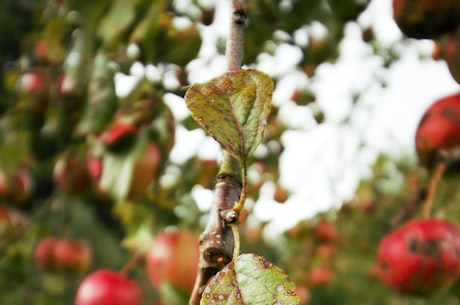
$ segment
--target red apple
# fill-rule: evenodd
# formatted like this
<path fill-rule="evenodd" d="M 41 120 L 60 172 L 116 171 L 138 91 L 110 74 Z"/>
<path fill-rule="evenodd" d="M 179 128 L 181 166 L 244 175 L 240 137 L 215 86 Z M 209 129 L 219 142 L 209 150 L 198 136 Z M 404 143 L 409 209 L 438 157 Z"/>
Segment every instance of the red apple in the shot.
<path fill-rule="evenodd" d="M 139 126 L 130 123 L 126 123 L 117 121 L 110 126 L 110 128 L 105 131 L 101 134 L 101 142 L 107 147 L 111 149 L 119 149 L 130 145 L 133 141 L 139 130 Z"/>
<path fill-rule="evenodd" d="M 333 272 L 330 268 L 322 266 L 316 266 L 311 269 L 307 280 L 309 287 L 313 287 L 322 286 L 328 284 L 333 281 L 334 277 L 334 273 Z"/>
<path fill-rule="evenodd" d="M 40 241 L 38 245 L 36 246 L 34 254 L 35 264 L 39 269 L 47 270 L 51 270 L 55 268 L 54 249 L 57 241 L 58 240 L 52 237 L 48 237 Z"/>
<path fill-rule="evenodd" d="M 428 38 L 432 39 L 452 31 L 460 24 L 460 2 L 456 0 L 393 0 L 393 18 L 403 33 L 409 37 L 420 39 Z"/>
<path fill-rule="evenodd" d="M 87 190 L 90 184 L 90 175 L 88 171 L 86 158 L 83 156 L 71 153 L 60 156 L 57 160 L 54 167 L 53 172 L 53 178 L 56 186 L 65 192 L 71 194 L 79 194 Z"/>
<path fill-rule="evenodd" d="M 91 252 L 89 246 L 84 242 L 80 240 L 75 240 L 61 239 L 53 237 L 49 237 L 40 241 L 35 250 L 35 265 L 40 269 L 50 271 L 63 271 L 79 273 L 86 271 L 90 265 L 92 260 Z"/>
<path fill-rule="evenodd" d="M 382 282 L 400 292 L 421 295 L 426 295 L 446 289 L 456 281 L 460 274 L 460 228 L 452 223 L 438 219 L 414 219 L 385 236 L 379 245 L 377 255 L 379 276 Z"/>
<path fill-rule="evenodd" d="M 109 270 L 101 269 L 92 273 L 85 278 L 80 285 L 76 294 L 75 305 L 141 305 L 142 301 L 142 294 L 141 289 L 137 282 L 122 274 Z"/>
<path fill-rule="evenodd" d="M 192 291 L 198 269 L 199 251 L 198 247 L 199 243 L 198 235 L 194 232 L 189 231 L 167 230 L 157 235 L 153 242 L 153 245 L 146 257 L 146 268 L 153 285 L 159 290 L 163 283 L 167 282 L 184 291 L 189 293 Z"/>
<path fill-rule="evenodd" d="M 56 242 L 54 249 L 54 253 L 55 267 L 59 270 L 72 272 L 79 273 L 86 271 L 89 267 L 92 261 L 92 256 L 91 251 L 89 247 L 84 241 L 78 240 L 71 240 L 61 239 Z"/>
<path fill-rule="evenodd" d="M 340 241 L 341 239 L 341 235 L 338 230 L 334 223 L 331 222 L 326 220 L 321 220 L 316 224 L 314 228 L 314 232 L 315 236 L 319 241 L 327 243 L 335 243 Z"/>
<path fill-rule="evenodd" d="M 450 73 L 455 81 L 460 84 L 460 26 L 457 30 L 449 35 L 446 40 L 443 51 L 443 55 L 447 65 Z"/>
<path fill-rule="evenodd" d="M 421 120 L 417 128 L 415 138 L 416 151 L 421 163 L 430 167 L 438 161 L 440 151 L 456 148 L 460 146 L 460 124 L 457 123 L 460 121 L 460 94 L 454 94 L 436 100 L 426 111 Z"/>
<path fill-rule="evenodd" d="M 130 188 L 128 198 L 135 199 L 145 195 L 147 188 L 155 181 L 157 174 L 158 169 L 160 165 L 161 158 L 160 154 L 161 154 L 160 150 L 157 145 L 149 142 L 146 147 L 143 155 L 138 158 L 134 165 L 133 176 L 131 180 Z"/>
<path fill-rule="evenodd" d="M 47 88 L 47 84 L 46 77 L 42 72 L 36 71 L 29 71 L 31 72 L 27 72 L 22 75 L 20 81 L 20 85 L 22 89 L 25 93 L 34 94 L 40 94 L 46 91 Z"/>

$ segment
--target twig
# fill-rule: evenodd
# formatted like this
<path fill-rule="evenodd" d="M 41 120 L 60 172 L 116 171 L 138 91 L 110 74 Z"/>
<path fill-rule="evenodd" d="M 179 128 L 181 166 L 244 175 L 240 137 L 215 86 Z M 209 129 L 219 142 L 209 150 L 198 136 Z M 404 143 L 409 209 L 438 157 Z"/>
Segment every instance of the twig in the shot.
<path fill-rule="evenodd" d="M 237 160 L 224 150 L 219 172 L 214 190 L 214 197 L 207 224 L 203 232 L 200 237 L 200 243 L 199 247 L 200 251 L 199 268 L 194 287 L 189 301 L 189 305 L 198 305 L 207 282 L 235 257 L 235 243 L 239 243 L 238 236 L 234 234 L 234 230 L 237 230 L 236 225 L 238 218 L 238 212 L 234 210 L 235 203 L 240 202 L 240 197 L 245 197 L 242 193 L 241 174 L 242 176 L 241 166 Z M 226 53 L 229 71 L 235 71 L 241 68 L 244 52 L 244 34 L 247 16 L 245 10 L 245 5 L 244 0 L 232 0 L 232 13 L 229 38 L 227 45 Z M 239 253 L 239 245 L 237 250 Z"/>
<path fill-rule="evenodd" d="M 429 182 L 427 195 L 422 205 L 422 217 L 425 218 L 430 218 L 431 214 L 431 208 L 433 200 L 439 184 L 443 176 L 447 166 L 446 162 L 442 162 L 437 163 L 434 170 Z"/>

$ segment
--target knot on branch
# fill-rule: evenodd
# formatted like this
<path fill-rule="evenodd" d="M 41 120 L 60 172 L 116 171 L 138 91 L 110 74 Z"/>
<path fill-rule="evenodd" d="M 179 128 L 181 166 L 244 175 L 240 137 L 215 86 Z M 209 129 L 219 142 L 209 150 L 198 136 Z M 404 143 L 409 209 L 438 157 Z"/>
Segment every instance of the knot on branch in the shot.
<path fill-rule="evenodd" d="M 220 212 L 221 217 L 225 223 L 226 226 L 232 225 L 237 223 L 239 215 L 237 214 L 239 213 L 232 209 L 225 209 Z"/>
<path fill-rule="evenodd" d="M 247 16 L 246 11 L 242 9 L 238 9 L 233 12 L 232 19 L 233 22 L 239 25 L 244 25 L 246 24 Z"/>

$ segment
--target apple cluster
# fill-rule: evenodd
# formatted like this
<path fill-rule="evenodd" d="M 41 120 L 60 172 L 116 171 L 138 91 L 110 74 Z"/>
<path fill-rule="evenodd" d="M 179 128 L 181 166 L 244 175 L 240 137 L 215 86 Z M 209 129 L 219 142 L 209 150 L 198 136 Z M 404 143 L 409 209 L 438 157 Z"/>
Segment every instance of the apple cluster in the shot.
<path fill-rule="evenodd" d="M 458 149 L 460 145 L 460 94 L 456 93 L 438 99 L 426 110 L 418 125 L 415 136 L 415 149 L 421 165 L 425 167 L 430 177 L 427 193 L 422 204 L 422 218 L 413 218 L 393 230 L 380 241 L 377 253 L 378 267 L 378 276 L 382 282 L 399 292 L 424 296 L 447 290 L 460 278 L 460 226 L 443 219 L 430 217 L 431 204 L 438 184 L 441 180 L 445 171 L 455 169 L 459 159 Z M 447 41 L 437 57 L 444 58 L 454 79 L 460 82 L 459 61 L 460 2 L 447 0 L 439 1 L 423 0 L 419 1 L 393 0 L 394 19 L 404 34 L 414 39 L 432 39 L 436 41 Z"/>
<path fill-rule="evenodd" d="M 41 240 L 36 247 L 34 254 L 36 267 L 39 269 L 49 271 L 59 271 L 81 273 L 87 271 L 91 264 L 92 260 L 92 255 L 91 250 L 87 243 L 81 240 L 73 240 L 65 238 L 48 237 Z"/>
<path fill-rule="evenodd" d="M 155 237 L 151 248 L 145 256 L 145 268 L 153 286 L 158 290 L 162 300 L 168 301 L 171 297 L 176 298 L 175 293 L 171 294 L 171 289 L 181 294 L 189 295 L 193 288 L 197 272 L 199 255 L 198 244 L 198 234 L 192 231 L 179 230 L 175 229 L 168 229 L 160 233 Z M 91 273 L 81 282 L 76 295 L 75 305 L 138 305 L 142 304 L 142 290 L 140 284 L 122 272 L 105 269 L 98 269 Z"/>

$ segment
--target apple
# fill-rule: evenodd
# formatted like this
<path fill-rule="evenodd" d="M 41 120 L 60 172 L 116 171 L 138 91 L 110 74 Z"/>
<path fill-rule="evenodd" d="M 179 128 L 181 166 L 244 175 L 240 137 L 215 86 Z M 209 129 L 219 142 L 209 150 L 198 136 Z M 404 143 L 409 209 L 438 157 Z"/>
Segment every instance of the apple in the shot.
<path fill-rule="evenodd" d="M 139 130 L 139 126 L 129 123 L 119 121 L 115 121 L 110 127 L 110 128 L 105 131 L 101 134 L 101 141 L 107 148 L 117 150 L 131 145 L 133 142 Z"/>
<path fill-rule="evenodd" d="M 72 153 L 67 153 L 69 154 L 64 154 L 58 157 L 57 161 L 55 163 L 53 171 L 53 177 L 55 185 L 60 189 L 67 193 L 72 194 L 79 194 L 87 190 L 90 184 L 90 175 L 88 171 L 86 157 Z"/>
<path fill-rule="evenodd" d="M 75 305 L 142 305 L 142 294 L 140 286 L 137 282 L 122 274 L 106 269 L 99 269 L 87 276 L 81 283 L 77 291 L 75 301 Z"/>
<path fill-rule="evenodd" d="M 322 286 L 328 284 L 333 281 L 334 277 L 334 273 L 333 272 L 329 267 L 321 266 L 314 266 L 310 271 L 308 275 L 307 282 L 310 288 L 311 287 L 315 287 Z"/>
<path fill-rule="evenodd" d="M 40 241 L 36 247 L 34 253 L 35 264 L 38 269 L 47 270 L 51 270 L 55 268 L 54 254 L 54 250 L 57 239 L 52 237 L 48 237 Z"/>
<path fill-rule="evenodd" d="M 161 158 L 161 154 L 160 150 L 156 144 L 149 142 L 146 147 L 144 152 L 136 161 L 134 165 L 133 176 L 131 180 L 130 188 L 128 198 L 133 199 L 139 198 L 144 195 L 147 189 L 152 183 L 156 178 L 158 169 L 160 165 Z"/>
<path fill-rule="evenodd" d="M 445 60 L 450 73 L 455 81 L 460 84 L 460 26 L 456 31 L 448 35 L 444 45 L 443 54 Z"/>
<path fill-rule="evenodd" d="M 431 167 L 438 161 L 440 151 L 452 149 L 460 146 L 460 124 L 457 123 L 460 119 L 460 94 L 456 93 L 441 98 L 437 100 L 427 109 L 419 123 L 416 131 L 415 140 L 416 152 L 422 164 Z"/>
<path fill-rule="evenodd" d="M 88 269 L 92 261 L 92 256 L 91 251 L 89 247 L 84 241 L 78 240 L 70 240 L 62 239 L 57 241 L 54 247 L 54 253 L 55 267 L 59 270 L 73 272 L 78 273 L 82 273 Z"/>
<path fill-rule="evenodd" d="M 331 222 L 326 220 L 321 220 L 315 225 L 314 230 L 314 234 L 317 239 L 321 242 L 328 243 L 336 243 L 340 241 L 341 239 L 341 235 L 338 230 L 334 223 Z"/>
<path fill-rule="evenodd" d="M 451 286 L 458 278 L 460 274 L 460 227 L 441 219 L 413 219 L 385 236 L 379 243 L 377 254 L 378 273 L 381 281 L 399 292 L 418 295 L 426 295 L 444 290 Z"/>
<path fill-rule="evenodd" d="M 456 0 L 393 0 L 392 4 L 393 8 L 393 18 L 402 32 L 409 37 L 419 39 L 432 39 L 453 31 L 460 23 L 460 2 Z"/>
<path fill-rule="evenodd" d="M 185 292 L 190 293 L 193 289 L 198 268 L 199 255 L 199 237 L 195 232 L 189 231 L 181 231 L 173 229 L 161 232 L 155 238 L 152 246 L 146 256 L 146 268 L 151 281 L 156 289 L 161 289 L 162 284 L 169 283 Z"/>
<path fill-rule="evenodd" d="M 92 256 L 90 248 L 84 241 L 78 240 L 61 239 L 53 237 L 47 237 L 39 242 L 35 249 L 34 256 L 36 265 L 38 269 L 50 271 L 63 271 L 77 273 L 82 273 L 88 269 L 92 260 Z"/>
<path fill-rule="evenodd" d="M 30 94 L 40 94 L 46 91 L 47 87 L 47 82 L 45 74 L 39 71 L 30 71 L 23 74 L 20 79 L 20 86 L 23 91 L 24 92 Z"/>

